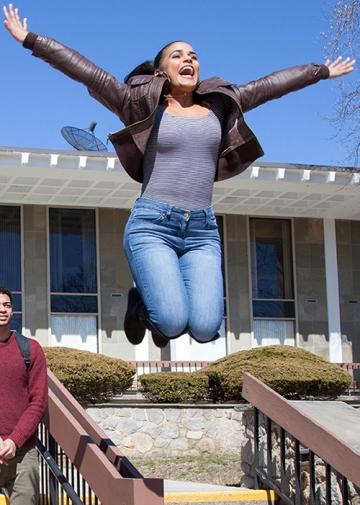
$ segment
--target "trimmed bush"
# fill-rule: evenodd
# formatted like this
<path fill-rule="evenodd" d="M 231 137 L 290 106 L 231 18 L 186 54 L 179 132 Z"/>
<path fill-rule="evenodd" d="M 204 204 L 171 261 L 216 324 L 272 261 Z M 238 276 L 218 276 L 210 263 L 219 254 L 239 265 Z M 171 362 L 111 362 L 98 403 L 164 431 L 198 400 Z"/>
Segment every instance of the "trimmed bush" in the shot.
<path fill-rule="evenodd" d="M 49 368 L 77 400 L 81 402 L 90 402 L 107 401 L 115 395 L 123 393 L 127 388 L 131 386 L 135 370 L 133 366 L 122 360 L 95 353 L 63 347 L 49 347 L 44 349 Z"/>
<path fill-rule="evenodd" d="M 145 397 L 154 402 L 163 403 L 185 403 L 196 402 L 208 399 L 209 385 L 209 381 L 208 376 L 197 372 L 162 372 L 158 373 L 152 373 L 141 375 L 139 378 L 143 387 L 143 393 Z"/>
<path fill-rule="evenodd" d="M 241 393 L 244 373 L 249 372 L 280 394 L 288 398 L 313 397 L 335 397 L 344 392 L 350 386 L 351 378 L 347 372 L 319 357 L 302 349 L 289 346 L 274 345 L 238 352 L 222 358 L 202 369 L 201 372 L 207 374 L 209 378 L 210 396 L 215 401 L 242 401 Z"/>

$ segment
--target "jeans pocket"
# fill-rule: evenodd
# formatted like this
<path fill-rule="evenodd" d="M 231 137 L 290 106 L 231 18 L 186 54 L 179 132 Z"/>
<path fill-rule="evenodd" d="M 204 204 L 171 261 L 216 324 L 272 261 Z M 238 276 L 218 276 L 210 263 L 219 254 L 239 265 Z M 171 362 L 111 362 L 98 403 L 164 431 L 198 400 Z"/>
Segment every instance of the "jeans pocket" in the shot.
<path fill-rule="evenodd" d="M 157 209 L 140 207 L 138 208 L 135 207 L 132 211 L 131 214 L 131 219 L 138 220 L 143 220 L 148 221 L 155 224 L 158 224 L 164 221 L 166 214 L 165 212 Z"/>

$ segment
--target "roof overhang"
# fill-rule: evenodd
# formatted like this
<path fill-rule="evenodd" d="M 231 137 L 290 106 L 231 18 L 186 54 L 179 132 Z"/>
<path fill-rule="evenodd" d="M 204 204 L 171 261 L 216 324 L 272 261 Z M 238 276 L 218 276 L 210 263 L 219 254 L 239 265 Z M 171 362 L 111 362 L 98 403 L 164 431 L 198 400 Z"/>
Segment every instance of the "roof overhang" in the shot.
<path fill-rule="evenodd" d="M 0 148 L 0 203 L 9 204 L 33 204 L 58 206 L 130 208 L 140 192 L 140 185 L 130 179 L 113 153 L 102 153 L 71 151 L 57 151 L 16 148 Z M 217 213 L 271 216 L 334 218 L 360 220 L 360 170 L 353 168 L 290 164 L 256 163 L 241 174 L 230 179 L 216 183 L 214 189 L 213 202 Z"/>

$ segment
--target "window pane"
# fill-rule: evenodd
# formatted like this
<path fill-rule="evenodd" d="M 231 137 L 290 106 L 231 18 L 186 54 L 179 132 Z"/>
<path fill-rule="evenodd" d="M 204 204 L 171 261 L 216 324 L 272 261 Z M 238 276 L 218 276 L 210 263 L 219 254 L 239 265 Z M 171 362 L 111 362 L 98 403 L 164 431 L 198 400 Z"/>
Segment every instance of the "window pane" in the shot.
<path fill-rule="evenodd" d="M 50 238 L 50 253 L 51 287 L 51 292 L 80 293 L 97 293 L 96 258 L 95 210 L 73 209 L 50 209 L 49 214 Z"/>
<path fill-rule="evenodd" d="M 12 293 L 13 295 L 13 311 L 20 312 L 22 311 L 22 299 L 21 294 L 18 294 Z"/>
<path fill-rule="evenodd" d="M 258 317 L 281 318 L 295 318 L 295 309 L 294 302 L 290 301 L 253 301 L 253 317 Z"/>
<path fill-rule="evenodd" d="M 285 345 L 295 345 L 294 322 L 292 321 L 257 320 L 255 320 L 253 328 L 254 332 L 255 345 L 258 346 L 274 345 L 278 344 Z"/>
<path fill-rule="evenodd" d="M 16 330 L 17 332 L 21 334 L 22 332 L 22 314 L 20 314 L 16 313 L 18 314 L 13 314 L 13 316 L 11 320 L 10 327 L 12 330 Z"/>
<path fill-rule="evenodd" d="M 97 296 L 66 295 L 51 295 L 51 312 L 86 313 L 98 313 L 97 300 Z"/>
<path fill-rule="evenodd" d="M 251 220 L 251 248 L 252 276 L 253 298 L 293 298 L 290 229 L 290 222 L 285 220 L 257 219 Z"/>
<path fill-rule="evenodd" d="M 61 346 L 86 350 L 94 352 L 98 352 L 97 339 L 97 316 L 73 316 L 55 315 L 51 317 L 51 346 Z"/>
<path fill-rule="evenodd" d="M 0 266 L 0 284 L 5 286 L 14 291 L 21 291 L 21 259 L 20 226 L 20 207 L 14 207 L 0 206 L 0 255 L 1 259 Z"/>

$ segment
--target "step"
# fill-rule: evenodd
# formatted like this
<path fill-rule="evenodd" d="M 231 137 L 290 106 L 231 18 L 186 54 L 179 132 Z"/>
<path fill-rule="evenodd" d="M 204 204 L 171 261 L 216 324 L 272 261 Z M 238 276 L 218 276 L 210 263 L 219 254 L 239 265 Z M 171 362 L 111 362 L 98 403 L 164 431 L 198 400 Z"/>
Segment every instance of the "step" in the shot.
<path fill-rule="evenodd" d="M 247 489 L 247 488 L 228 486 L 213 485 L 202 483 L 183 481 L 164 480 L 164 501 L 166 504 L 189 503 L 234 503 L 238 503 L 256 505 L 275 504 L 276 498 L 276 494 L 272 491 Z"/>

